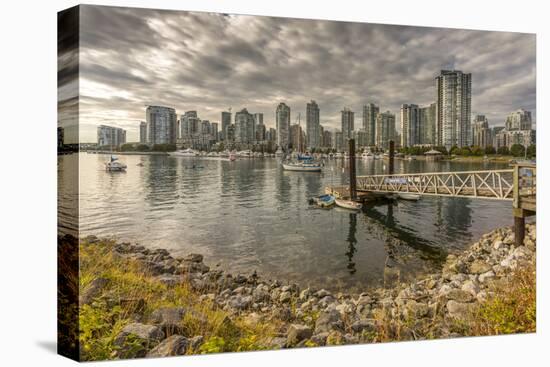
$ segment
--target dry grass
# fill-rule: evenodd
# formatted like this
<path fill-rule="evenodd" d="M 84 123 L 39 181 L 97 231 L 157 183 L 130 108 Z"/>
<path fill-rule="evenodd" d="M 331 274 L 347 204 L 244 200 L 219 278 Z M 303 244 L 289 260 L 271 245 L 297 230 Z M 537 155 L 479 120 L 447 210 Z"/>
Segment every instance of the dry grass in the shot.
<path fill-rule="evenodd" d="M 494 295 L 481 305 L 475 313 L 471 325 L 469 325 L 470 335 L 493 335 L 519 333 L 527 333 L 536 331 L 536 270 L 535 263 L 532 263 L 527 266 L 522 267 L 513 274 L 510 281 L 505 284 L 501 284 L 495 285 L 492 291 Z"/>
<path fill-rule="evenodd" d="M 146 272 L 137 261 L 128 260 L 113 255 L 112 247 L 114 243 L 104 242 L 100 244 L 80 244 L 80 291 L 84 291 L 94 279 L 101 277 L 110 280 L 100 296 L 92 303 L 81 308 L 79 317 L 81 353 L 82 360 L 101 360 L 113 358 L 117 349 L 113 344 L 115 338 L 125 325 L 134 321 L 137 313 L 146 321 L 152 312 L 160 307 L 184 307 L 187 311 L 180 324 L 186 337 L 202 335 L 205 341 L 199 350 L 188 350 L 190 354 L 253 350 L 265 349 L 275 334 L 277 323 L 259 323 L 251 324 L 240 317 L 229 317 L 228 313 L 220 309 L 209 300 L 201 300 L 199 293 L 191 289 L 188 283 L 184 282 L 173 287 L 168 287 Z"/>

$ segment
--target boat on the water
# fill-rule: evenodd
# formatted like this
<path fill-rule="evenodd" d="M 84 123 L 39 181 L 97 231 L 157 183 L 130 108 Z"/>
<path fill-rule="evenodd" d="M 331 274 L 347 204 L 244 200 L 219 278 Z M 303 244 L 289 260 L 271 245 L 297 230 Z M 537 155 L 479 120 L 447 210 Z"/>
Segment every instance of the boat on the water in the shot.
<path fill-rule="evenodd" d="M 320 163 L 318 163 L 311 161 L 294 161 L 292 162 L 283 162 L 282 165 L 285 170 L 292 171 L 317 172 L 321 172 L 322 168 Z"/>
<path fill-rule="evenodd" d="M 416 201 L 420 199 L 420 195 L 411 193 L 399 193 L 398 196 L 399 199 L 414 201 Z"/>
<path fill-rule="evenodd" d="M 331 207 L 335 202 L 335 197 L 331 195 L 328 194 L 324 194 L 310 199 L 310 203 L 324 208 Z"/>
<path fill-rule="evenodd" d="M 245 150 L 237 152 L 237 156 L 245 158 L 251 158 L 252 156 L 252 151 L 250 150 Z"/>
<path fill-rule="evenodd" d="M 371 159 L 373 158 L 373 154 L 370 152 L 363 152 L 361 156 L 363 160 L 364 159 Z"/>
<path fill-rule="evenodd" d="M 172 156 L 185 157 L 194 157 L 199 155 L 197 152 L 190 148 L 182 150 L 178 150 L 174 152 L 168 153 Z"/>
<path fill-rule="evenodd" d="M 361 203 L 346 199 L 340 198 L 335 198 L 335 202 L 337 206 L 348 209 L 355 210 L 360 210 L 362 209 L 362 205 Z"/>
<path fill-rule="evenodd" d="M 127 165 L 118 161 L 118 158 L 112 155 L 111 154 L 110 161 L 105 163 L 105 167 L 107 171 L 114 172 L 126 171 Z"/>

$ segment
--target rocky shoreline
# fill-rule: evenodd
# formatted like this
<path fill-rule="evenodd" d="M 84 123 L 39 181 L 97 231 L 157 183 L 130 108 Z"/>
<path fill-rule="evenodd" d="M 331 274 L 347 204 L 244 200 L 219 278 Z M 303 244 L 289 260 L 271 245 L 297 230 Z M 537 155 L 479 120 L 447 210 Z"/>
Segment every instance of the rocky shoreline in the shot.
<path fill-rule="evenodd" d="M 484 235 L 467 249 L 457 255 L 449 255 L 441 272 L 431 274 L 409 283 L 398 283 L 390 288 L 377 288 L 356 296 L 342 293 L 334 294 L 324 289 L 300 289 L 299 285 L 261 279 L 257 274 L 245 275 L 233 275 L 220 270 L 212 269 L 204 263 L 202 254 L 192 254 L 179 258 L 173 257 L 164 249 L 151 250 L 143 246 L 126 243 L 113 244 L 113 254 L 116 258 L 137 260 L 156 280 L 170 288 L 186 281 L 202 300 L 210 302 L 212 306 L 227 312 L 229 318 L 241 318 L 251 323 L 278 323 L 278 331 L 264 347 L 268 349 L 363 343 L 393 340 L 411 340 L 455 337 L 465 335 L 456 331 L 456 323 L 467 322 L 477 307 L 492 297 L 496 284 L 505 285 L 516 270 L 536 260 L 536 224 L 527 224 L 524 246 L 515 247 L 513 231 L 509 228 L 501 228 Z M 180 307 L 163 307 L 148 315 L 141 315 L 137 311 L 133 323 L 126 324 L 113 342 L 122 350 L 130 337 L 139 339 L 146 348 L 132 357 L 154 357 L 186 354 L 189 350 L 197 351 L 205 341 L 203 335 L 185 335 L 178 325 L 189 310 Z M 107 281 L 97 277 L 81 292 L 80 305 L 90 304 L 101 292 Z M 102 242 L 97 237 L 89 236 L 82 241 L 89 246 Z"/>

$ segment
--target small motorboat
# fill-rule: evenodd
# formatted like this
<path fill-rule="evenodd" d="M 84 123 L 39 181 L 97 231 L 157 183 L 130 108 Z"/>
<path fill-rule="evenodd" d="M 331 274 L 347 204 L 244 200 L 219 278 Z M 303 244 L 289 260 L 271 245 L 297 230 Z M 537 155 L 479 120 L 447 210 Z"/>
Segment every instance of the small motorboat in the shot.
<path fill-rule="evenodd" d="M 331 207 L 335 202 L 335 197 L 331 195 L 327 194 L 323 195 L 311 198 L 310 201 L 311 204 L 314 204 L 320 207 L 325 208 Z"/>
<path fill-rule="evenodd" d="M 117 157 L 111 155 L 110 161 L 105 163 L 105 165 L 106 171 L 113 172 L 117 172 L 126 171 L 127 166 L 123 163 L 119 162 Z"/>
<path fill-rule="evenodd" d="M 354 210 L 361 210 L 362 208 L 362 204 L 348 199 L 344 199 L 336 198 L 335 201 L 336 205 L 343 208 Z"/>
<path fill-rule="evenodd" d="M 398 196 L 398 198 L 404 200 L 417 201 L 420 199 L 420 195 L 416 194 L 408 193 L 399 193 Z"/>

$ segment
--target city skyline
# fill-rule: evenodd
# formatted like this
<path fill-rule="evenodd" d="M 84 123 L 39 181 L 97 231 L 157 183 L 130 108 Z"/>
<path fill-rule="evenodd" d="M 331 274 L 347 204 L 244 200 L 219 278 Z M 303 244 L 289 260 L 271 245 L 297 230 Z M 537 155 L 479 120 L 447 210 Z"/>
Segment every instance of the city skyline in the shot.
<path fill-rule="evenodd" d="M 319 104 L 320 124 L 332 131 L 339 128 L 342 108 L 349 106 L 360 120 L 363 106 L 371 102 L 398 115 L 402 104 L 430 105 L 436 100 L 435 79 L 441 69 L 457 69 L 472 73 L 472 115 L 481 114 L 486 116 L 491 126 L 503 125 L 507 114 L 520 108 L 532 111 L 536 124 L 535 85 L 535 36 L 528 34 L 385 25 L 267 17 L 226 15 L 192 12 L 173 12 L 145 9 L 108 8 L 82 6 L 81 25 L 93 31 L 82 34 L 80 45 L 80 141 L 95 141 L 97 125 L 110 125 L 127 129 L 127 141 L 139 141 L 139 123 L 145 119 L 145 104 L 175 107 L 178 116 L 189 110 L 197 110 L 200 118 L 220 123 L 221 112 L 230 108 L 235 112 L 245 108 L 251 113 L 263 113 L 266 128 L 275 127 L 275 109 L 282 101 L 292 109 L 291 124 L 295 122 L 297 115 L 306 116 L 306 104 L 313 99 Z M 63 107 L 75 101 L 70 98 L 63 98 L 63 90 L 74 82 L 75 75 L 65 77 L 60 86 L 60 124 L 69 119 Z"/>

